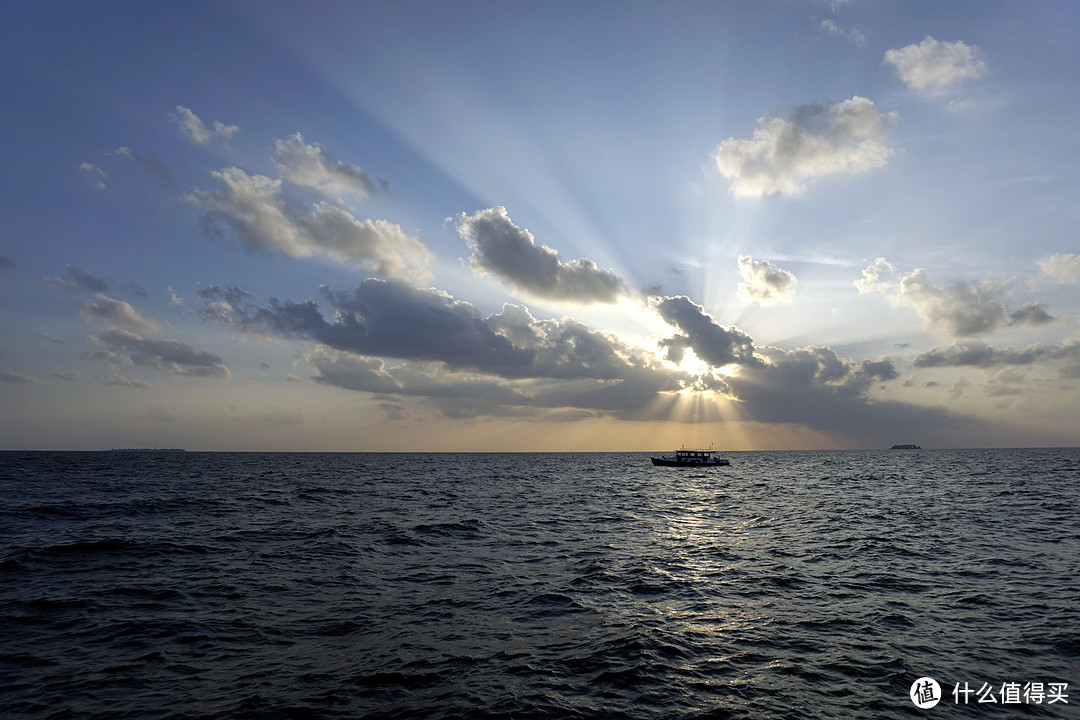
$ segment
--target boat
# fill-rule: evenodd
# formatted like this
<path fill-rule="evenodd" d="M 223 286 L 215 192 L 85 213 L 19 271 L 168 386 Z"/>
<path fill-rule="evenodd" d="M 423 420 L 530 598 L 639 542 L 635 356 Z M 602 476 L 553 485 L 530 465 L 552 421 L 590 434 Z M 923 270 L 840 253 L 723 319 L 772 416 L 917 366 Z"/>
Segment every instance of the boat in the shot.
<path fill-rule="evenodd" d="M 914 444 L 896 444 L 889 449 L 896 450 L 918 450 L 922 448 L 918 445 Z"/>
<path fill-rule="evenodd" d="M 714 457 L 715 449 L 711 446 L 707 449 L 689 449 L 684 445 L 681 449 L 677 450 L 674 456 L 651 457 L 653 465 L 672 467 L 717 467 L 730 465 L 729 460 Z"/>

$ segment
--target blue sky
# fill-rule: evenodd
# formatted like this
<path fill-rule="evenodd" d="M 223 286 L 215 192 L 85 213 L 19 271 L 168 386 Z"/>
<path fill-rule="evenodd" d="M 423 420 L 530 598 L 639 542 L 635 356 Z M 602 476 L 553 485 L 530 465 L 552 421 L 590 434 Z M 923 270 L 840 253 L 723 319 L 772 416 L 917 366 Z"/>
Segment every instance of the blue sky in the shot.
<path fill-rule="evenodd" d="M 5 161 L 0 212 L 0 443 L 5 448 L 87 448 L 158 444 L 210 450 L 651 450 L 686 443 L 732 448 L 874 447 L 908 441 L 930 446 L 1073 445 L 1080 443 L 1080 214 L 1078 54 L 1080 7 L 1058 2 L 847 2 L 337 3 L 13 3 L 0 30 L 0 127 Z"/>

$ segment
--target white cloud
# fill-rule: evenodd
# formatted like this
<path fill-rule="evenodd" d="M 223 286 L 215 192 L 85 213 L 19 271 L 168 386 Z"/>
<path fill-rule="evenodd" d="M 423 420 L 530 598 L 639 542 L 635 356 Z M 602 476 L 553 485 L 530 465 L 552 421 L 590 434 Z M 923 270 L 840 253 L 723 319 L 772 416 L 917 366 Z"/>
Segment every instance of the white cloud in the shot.
<path fill-rule="evenodd" d="M 855 281 L 855 285 L 859 292 L 863 294 L 879 291 L 884 292 L 888 287 L 888 281 L 883 279 L 881 275 L 895 275 L 898 271 L 885 258 L 880 257 L 875 260 L 874 264 L 862 270 L 863 279 Z"/>
<path fill-rule="evenodd" d="M 767 261 L 754 261 L 748 254 L 738 257 L 738 263 L 743 282 L 739 284 L 739 291 L 744 298 L 763 305 L 767 305 L 782 302 L 790 302 L 794 295 L 797 280 L 794 274 L 789 271 L 779 268 Z"/>
<path fill-rule="evenodd" d="M 1042 278 L 1050 282 L 1062 284 L 1070 284 L 1080 282 L 1080 254 L 1056 254 L 1038 261 Z"/>
<path fill-rule="evenodd" d="M 931 282 L 925 269 L 919 268 L 904 276 L 883 258 L 878 258 L 873 265 L 862 270 L 863 279 L 854 282 L 860 293 L 878 292 L 884 295 L 894 304 L 913 308 L 923 322 L 925 329 L 950 339 L 977 336 L 996 330 L 1009 324 L 1010 319 L 1000 298 L 1011 286 L 1007 283 L 997 283 L 987 280 L 974 284 L 957 280 L 942 288 Z M 1026 306 L 1013 314 L 1013 322 L 1020 324 L 1030 324 L 1036 321 L 1045 321 L 1045 307 L 1040 314 L 1038 306 Z"/>
<path fill-rule="evenodd" d="M 88 322 L 97 322 L 109 325 L 128 328 L 135 331 L 145 333 L 156 333 L 159 327 L 153 322 L 145 318 L 132 306 L 126 302 L 113 299 L 98 293 L 94 298 L 88 299 L 80 305 L 79 311 L 81 316 Z"/>
<path fill-rule="evenodd" d="M 247 249 L 279 252 L 292 257 L 307 257 L 320 252 L 342 263 L 355 263 L 389 277 L 425 278 L 428 274 L 425 267 L 430 260 L 430 253 L 419 240 L 408 235 L 397 225 L 384 220 L 358 220 L 343 208 L 322 201 L 309 208 L 283 190 L 282 181 L 257 174 L 249 174 L 236 166 L 210 173 L 223 185 L 216 191 L 194 191 L 191 199 L 211 210 L 204 226 L 209 232 L 217 221 L 228 225 Z"/>
<path fill-rule="evenodd" d="M 1005 306 L 998 299 L 1007 286 L 988 281 L 972 284 L 956 280 L 946 287 L 939 287 L 930 282 L 925 270 L 920 268 L 915 270 L 901 281 L 898 302 L 912 306 L 923 320 L 927 329 L 947 337 L 960 337 L 980 335 L 994 330 L 1006 324 Z"/>
<path fill-rule="evenodd" d="M 235 136 L 239 129 L 239 127 L 234 125 L 226 125 L 218 121 L 214 121 L 212 124 L 214 135 L 223 139 L 224 140 L 228 140 Z"/>
<path fill-rule="evenodd" d="M 186 107 L 178 105 L 172 118 L 177 121 L 181 133 L 199 145 L 207 145 L 215 136 L 224 140 L 231 139 L 240 129 L 236 126 L 225 125 L 220 122 L 212 122 L 212 129 L 208 128 L 205 124 L 193 111 Z"/>
<path fill-rule="evenodd" d="M 79 167 L 83 174 L 85 182 L 96 190 L 105 190 L 106 186 L 104 181 L 108 175 L 106 171 L 99 165 L 94 163 L 84 162 Z"/>
<path fill-rule="evenodd" d="M 910 88 L 924 94 L 938 94 L 948 91 L 964 81 L 977 79 L 986 73 L 987 67 L 978 47 L 968 45 L 960 41 L 952 42 L 942 42 L 928 36 L 921 43 L 908 45 L 902 48 L 888 50 L 884 57 L 884 63 L 893 66 L 895 73 Z"/>
<path fill-rule="evenodd" d="M 831 19 L 825 19 L 820 22 L 820 27 L 824 32 L 833 37 L 843 38 L 852 41 L 857 47 L 864 47 L 866 43 L 867 39 L 864 33 L 856 29 L 848 29 Z"/>
<path fill-rule="evenodd" d="M 728 138 L 717 147 L 714 157 L 719 173 L 733 180 L 730 191 L 738 197 L 758 197 L 775 194 L 796 195 L 804 191 L 808 183 L 827 176 L 861 174 L 885 165 L 895 151 L 884 142 L 898 115 L 894 112 L 880 113 L 869 98 L 854 97 L 828 106 L 806 105 L 798 107 L 788 119 L 768 115 L 760 119 L 751 139 Z"/>
<path fill-rule="evenodd" d="M 346 197 L 366 198 L 374 194 L 374 184 L 368 175 L 357 166 L 344 164 L 333 159 L 326 150 L 317 144 L 311 145 L 306 143 L 299 132 L 284 140 L 276 140 L 273 163 L 283 178 L 295 184 L 314 189 L 329 198 L 341 201 Z"/>
<path fill-rule="evenodd" d="M 517 289 L 534 297 L 585 304 L 616 302 L 619 298 L 630 294 L 630 289 L 618 275 L 609 270 L 602 270 L 592 261 L 585 258 L 562 262 L 557 251 L 545 245 L 537 245 L 533 236 L 528 230 L 515 226 L 504 207 L 496 206 L 468 216 L 461 212 L 457 217 L 458 233 L 474 251 L 470 259 L 471 266 L 478 275 L 493 273 Z"/>

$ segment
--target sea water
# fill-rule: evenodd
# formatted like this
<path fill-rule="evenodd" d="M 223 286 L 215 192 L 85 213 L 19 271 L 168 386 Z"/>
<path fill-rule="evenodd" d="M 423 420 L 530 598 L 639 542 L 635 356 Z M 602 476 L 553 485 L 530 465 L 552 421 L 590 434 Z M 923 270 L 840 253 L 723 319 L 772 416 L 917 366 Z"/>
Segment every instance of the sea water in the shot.
<path fill-rule="evenodd" d="M 418 454 L 0 453 L 0 718 L 735 718 L 1080 717 L 1080 450 L 1031 450 L 767 452 L 730 453 L 727 469 L 654 468 L 645 454 Z"/>

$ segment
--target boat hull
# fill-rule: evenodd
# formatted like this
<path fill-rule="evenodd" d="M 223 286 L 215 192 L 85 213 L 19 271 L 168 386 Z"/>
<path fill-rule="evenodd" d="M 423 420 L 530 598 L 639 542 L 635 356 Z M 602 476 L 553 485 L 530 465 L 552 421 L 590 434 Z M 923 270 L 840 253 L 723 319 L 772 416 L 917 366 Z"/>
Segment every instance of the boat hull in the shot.
<path fill-rule="evenodd" d="M 721 467 L 730 465 L 729 461 L 725 460 L 713 459 L 707 461 L 679 460 L 671 458 L 657 458 L 655 457 L 651 459 L 653 464 L 657 466 L 674 467 L 691 467 L 695 468 L 716 467 Z"/>

